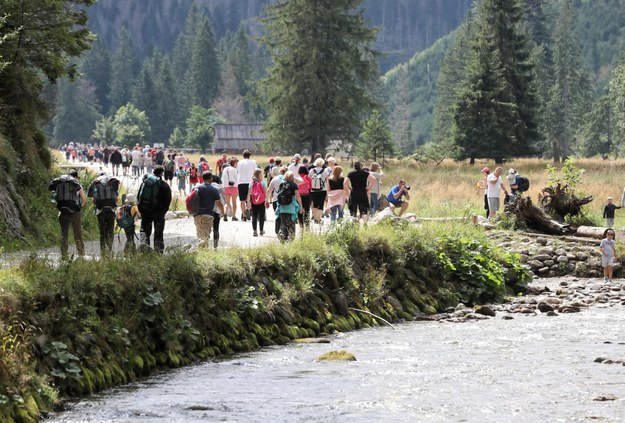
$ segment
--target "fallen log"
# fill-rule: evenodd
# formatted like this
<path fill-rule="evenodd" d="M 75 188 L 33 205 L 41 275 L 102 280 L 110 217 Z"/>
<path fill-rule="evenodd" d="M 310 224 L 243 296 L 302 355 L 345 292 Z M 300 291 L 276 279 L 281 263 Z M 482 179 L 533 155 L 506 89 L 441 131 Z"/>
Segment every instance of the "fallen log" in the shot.
<path fill-rule="evenodd" d="M 530 197 L 517 196 L 513 201 L 505 205 L 505 212 L 515 214 L 520 219 L 526 222 L 527 226 L 542 232 L 555 235 L 569 234 L 575 232 L 568 223 L 562 223 L 550 218 L 543 210 L 533 205 Z"/>
<path fill-rule="evenodd" d="M 594 238 L 599 239 L 604 239 L 604 233 L 608 228 L 604 227 L 581 226 L 577 228 L 576 234 L 577 236 Z"/>

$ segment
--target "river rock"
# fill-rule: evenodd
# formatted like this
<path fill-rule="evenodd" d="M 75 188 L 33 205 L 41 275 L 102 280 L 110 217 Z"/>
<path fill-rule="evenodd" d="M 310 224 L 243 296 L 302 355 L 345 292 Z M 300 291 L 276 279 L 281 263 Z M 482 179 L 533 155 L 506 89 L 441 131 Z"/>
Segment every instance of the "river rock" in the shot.
<path fill-rule="evenodd" d="M 345 350 L 340 350 L 336 351 L 331 351 L 323 354 L 316 359 L 316 361 L 357 361 L 354 354 Z"/>
<path fill-rule="evenodd" d="M 556 261 L 559 263 L 568 263 L 569 259 L 565 256 L 567 255 L 561 255 L 557 257 Z"/>
<path fill-rule="evenodd" d="M 593 401 L 614 401 L 618 398 L 617 397 L 611 394 L 606 394 L 608 395 L 602 395 L 594 398 Z"/>
<path fill-rule="evenodd" d="M 567 253 L 566 256 L 569 260 L 577 260 L 577 256 L 576 255 L 571 253 Z"/>
<path fill-rule="evenodd" d="M 514 318 L 515 317 L 508 315 L 506 315 L 501 319 L 506 320 L 513 320 Z"/>
<path fill-rule="evenodd" d="M 529 259 L 529 255 L 521 253 L 519 257 L 520 257 L 521 264 L 522 263 L 526 263 Z"/>
<path fill-rule="evenodd" d="M 601 357 L 598 357 L 593 361 L 597 363 L 602 363 L 608 360 L 608 358 L 607 357 L 599 356 Z"/>
<path fill-rule="evenodd" d="M 550 311 L 545 314 L 550 317 L 556 316 L 560 316 L 554 311 Z"/>
<path fill-rule="evenodd" d="M 532 268 L 533 270 L 538 269 L 544 266 L 542 262 L 537 260 L 529 260 L 526 264 Z"/>
<path fill-rule="evenodd" d="M 540 274 L 544 274 L 548 272 L 549 272 L 550 268 L 545 266 L 546 267 L 542 267 L 538 269 L 538 273 Z"/>
<path fill-rule="evenodd" d="M 490 307 L 485 305 L 480 305 L 482 306 L 477 306 L 475 309 L 475 313 L 487 316 L 495 317 L 496 315 L 495 311 Z"/>
<path fill-rule="evenodd" d="M 547 245 L 547 239 L 546 239 L 542 237 L 538 237 L 535 242 L 543 246 Z"/>
<path fill-rule="evenodd" d="M 553 247 L 548 246 L 538 250 L 539 255 L 540 254 L 544 254 L 551 255 L 555 253 L 555 251 Z"/>
<path fill-rule="evenodd" d="M 544 262 L 545 267 L 546 266 L 551 267 L 555 265 L 555 261 L 550 259 L 546 260 Z"/>
<path fill-rule="evenodd" d="M 551 255 L 549 254 L 538 254 L 534 256 L 533 259 L 534 260 L 542 261 L 549 260 L 551 259 Z"/>
<path fill-rule="evenodd" d="M 576 313 L 580 312 L 580 308 L 575 306 L 567 305 L 563 305 L 558 308 L 558 311 L 561 313 Z"/>
<path fill-rule="evenodd" d="M 566 255 L 567 252 L 564 249 L 560 248 L 555 251 L 555 254 L 559 256 Z"/>
<path fill-rule="evenodd" d="M 554 311 L 554 308 L 550 305 L 547 303 L 543 301 L 542 301 L 537 304 L 538 311 L 539 310 L 544 313 L 551 312 L 549 311 Z"/>

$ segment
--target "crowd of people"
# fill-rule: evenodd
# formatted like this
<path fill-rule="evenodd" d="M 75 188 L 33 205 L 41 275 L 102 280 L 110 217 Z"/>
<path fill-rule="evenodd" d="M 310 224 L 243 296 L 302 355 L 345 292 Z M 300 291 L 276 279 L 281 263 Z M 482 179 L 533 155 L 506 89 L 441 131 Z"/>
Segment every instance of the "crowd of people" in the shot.
<path fill-rule="evenodd" d="M 269 157 L 267 166 L 261 168 L 248 151 L 244 151 L 241 159 L 223 153 L 212 168 L 202 156 L 196 165 L 181 153 L 147 146 L 100 148 L 86 146 L 86 154 L 81 146 L 70 145 L 62 147 L 70 163 L 80 160 L 99 164 L 101 172 L 88 189 L 85 195 L 74 171 L 50 183 L 50 188 L 56 195 L 62 232 L 61 253 L 66 258 L 69 227 L 73 228 L 79 256 L 84 254 L 80 226 L 80 210 L 86 203 L 87 197 L 92 199 L 98 218 L 102 255 L 111 254 L 115 224 L 126 233 L 126 252 L 136 251 L 135 238 L 139 239 L 141 248 L 152 248 L 162 254 L 164 247 L 163 235 L 166 215 L 174 195 L 186 198 L 188 203 L 195 190 L 199 202 L 193 216 L 200 247 L 207 247 L 212 234 L 214 248 L 218 246 L 220 221 L 251 221 L 251 236 L 264 236 L 268 208 L 274 211 L 274 232 L 283 243 L 293 239 L 298 226 L 302 232 L 311 229 L 312 224 L 322 225 L 325 219 L 332 224 L 344 218 L 344 209 L 348 210 L 351 217 L 366 224 L 370 216 L 376 213 L 382 203 L 402 215 L 407 211 L 410 188 L 403 179 L 386 192 L 381 187 L 385 176 L 381 164 L 374 162 L 367 168 L 361 161 L 354 162 L 351 170 L 345 172 L 332 155 L 315 154 L 311 162 L 295 153 L 285 164 L 280 157 Z M 125 187 L 130 193 L 120 197 L 120 176 L 140 181 L 137 192 L 130 192 L 134 185 Z M 134 221 L 141 219 L 140 237 L 136 237 Z"/>

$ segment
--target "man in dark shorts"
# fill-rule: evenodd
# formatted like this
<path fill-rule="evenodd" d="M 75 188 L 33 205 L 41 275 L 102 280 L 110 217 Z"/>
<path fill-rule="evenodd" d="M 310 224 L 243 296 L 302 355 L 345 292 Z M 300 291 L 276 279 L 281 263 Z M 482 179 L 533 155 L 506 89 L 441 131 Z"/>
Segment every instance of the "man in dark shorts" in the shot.
<path fill-rule="evenodd" d="M 173 179 L 176 166 L 171 154 L 168 154 L 166 159 L 163 163 L 164 175 L 163 177 L 166 182 L 171 186 Z"/>
<path fill-rule="evenodd" d="M 368 222 L 369 202 L 367 187 L 370 173 L 362 169 L 362 163 L 358 161 L 354 163 L 354 169 L 347 176 L 346 184 L 350 191 L 349 204 L 350 215 L 353 217 L 357 217 L 357 212 L 360 211 L 360 216 L 365 224 Z"/>

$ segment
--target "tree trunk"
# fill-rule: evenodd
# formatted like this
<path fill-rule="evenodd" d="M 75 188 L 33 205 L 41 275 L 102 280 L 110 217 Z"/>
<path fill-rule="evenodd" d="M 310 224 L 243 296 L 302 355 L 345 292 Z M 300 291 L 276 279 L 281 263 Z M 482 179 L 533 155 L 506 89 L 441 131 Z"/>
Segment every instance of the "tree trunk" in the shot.
<path fill-rule="evenodd" d="M 553 139 L 552 142 L 552 148 L 553 162 L 555 163 L 559 163 L 560 161 L 560 156 L 559 143 L 557 139 Z"/>
<path fill-rule="evenodd" d="M 574 232 L 568 223 L 561 223 L 552 219 L 539 208 L 533 205 L 530 197 L 524 197 L 518 196 L 514 202 L 507 204 L 505 208 L 506 212 L 513 213 L 520 219 L 526 222 L 527 226 L 548 234 L 553 234 L 555 235 L 566 234 Z"/>

